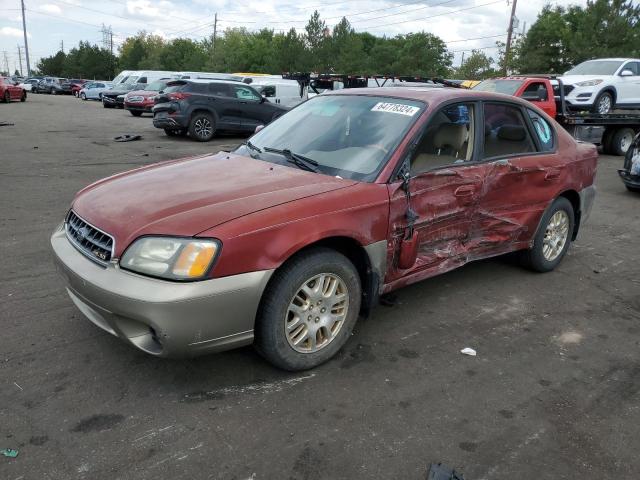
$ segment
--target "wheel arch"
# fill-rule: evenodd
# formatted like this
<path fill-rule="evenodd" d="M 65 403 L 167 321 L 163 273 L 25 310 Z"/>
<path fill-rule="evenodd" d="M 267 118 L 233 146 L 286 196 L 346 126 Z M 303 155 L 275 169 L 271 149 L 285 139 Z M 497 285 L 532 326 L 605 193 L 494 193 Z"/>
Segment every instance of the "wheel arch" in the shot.
<path fill-rule="evenodd" d="M 599 96 L 606 92 L 610 93 L 612 96 L 612 109 L 615 107 L 617 99 L 617 90 L 614 85 L 609 85 L 605 87 L 595 96 L 595 100 L 596 102 L 599 97 Z"/>
<path fill-rule="evenodd" d="M 212 109 L 205 107 L 201 105 L 195 105 L 191 110 L 189 114 L 189 124 L 191 121 L 191 117 L 196 114 L 199 113 L 204 113 L 212 116 L 215 122 L 219 124 L 219 119 L 217 114 L 214 109 Z"/>
<path fill-rule="evenodd" d="M 384 274 L 377 265 L 380 263 L 380 259 L 371 257 L 381 255 L 369 251 L 367 247 L 362 245 L 359 241 L 352 237 L 339 235 L 335 235 L 316 240 L 301 247 L 291 253 L 276 269 L 280 269 L 294 258 L 304 254 L 309 251 L 319 247 L 327 248 L 335 251 L 345 256 L 354 266 L 358 272 L 360 278 L 362 289 L 362 297 L 360 314 L 367 317 L 372 309 L 377 303 L 380 285 L 385 279 L 381 278 Z M 375 244 L 384 243 L 386 253 L 386 240 Z M 272 276 L 269 282 L 273 281 L 274 276 Z"/>
<path fill-rule="evenodd" d="M 581 203 L 580 196 L 578 192 L 572 189 L 566 190 L 559 194 L 557 198 L 563 197 L 567 199 L 571 204 L 573 208 L 574 212 L 574 228 L 571 240 L 573 241 L 576 240 L 580 226 L 581 214 Z"/>

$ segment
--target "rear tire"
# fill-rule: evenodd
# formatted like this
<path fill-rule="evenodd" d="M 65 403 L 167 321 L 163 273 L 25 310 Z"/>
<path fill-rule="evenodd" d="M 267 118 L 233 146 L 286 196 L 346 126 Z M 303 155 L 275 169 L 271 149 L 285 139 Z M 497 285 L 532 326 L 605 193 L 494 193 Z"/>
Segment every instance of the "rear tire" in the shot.
<path fill-rule="evenodd" d="M 23 102 L 25 102 L 27 98 L 27 94 L 26 91 L 23 91 L 20 101 Z"/>
<path fill-rule="evenodd" d="M 190 136 L 194 139 L 201 142 L 206 142 L 211 140 L 215 134 L 215 122 L 213 118 L 210 114 L 203 112 L 197 112 L 192 117 L 188 129 Z"/>
<path fill-rule="evenodd" d="M 347 341 L 358 318 L 361 300 L 361 286 L 358 272 L 352 263 L 342 254 L 327 248 L 315 248 L 296 255 L 275 272 L 264 292 L 256 321 L 254 345 L 261 355 L 277 367 L 292 371 L 304 370 L 318 366 L 333 357 Z"/>
<path fill-rule="evenodd" d="M 521 253 L 522 263 L 529 269 L 539 272 L 549 272 L 556 268 L 566 254 L 572 239 L 575 226 L 575 214 L 571 202 L 564 197 L 558 197 L 543 215 L 539 228 L 534 238 L 533 247 Z"/>
<path fill-rule="evenodd" d="M 635 134 L 634 130 L 630 128 L 620 128 L 612 135 L 611 139 L 611 143 L 610 150 L 611 154 L 619 156 L 624 156 L 633 142 Z"/>
<path fill-rule="evenodd" d="M 143 112 L 139 111 L 134 111 L 130 110 L 131 115 L 132 115 L 136 117 L 140 117 L 141 116 Z"/>

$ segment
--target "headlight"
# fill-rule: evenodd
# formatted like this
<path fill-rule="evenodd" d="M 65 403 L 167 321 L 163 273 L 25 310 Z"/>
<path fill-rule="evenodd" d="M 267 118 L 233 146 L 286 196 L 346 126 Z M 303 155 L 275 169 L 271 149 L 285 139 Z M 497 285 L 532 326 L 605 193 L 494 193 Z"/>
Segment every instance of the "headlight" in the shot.
<path fill-rule="evenodd" d="M 576 83 L 575 85 L 579 87 L 594 86 L 598 85 L 604 81 L 601 79 L 594 79 L 596 80 L 592 80 L 580 82 Z"/>
<path fill-rule="evenodd" d="M 220 249 L 220 241 L 209 239 L 174 238 L 166 237 L 142 237 L 134 242 L 125 252 L 120 261 L 121 268 L 143 274 L 158 277 L 174 280 L 194 280 L 201 279 L 206 275 L 214 261 Z"/>

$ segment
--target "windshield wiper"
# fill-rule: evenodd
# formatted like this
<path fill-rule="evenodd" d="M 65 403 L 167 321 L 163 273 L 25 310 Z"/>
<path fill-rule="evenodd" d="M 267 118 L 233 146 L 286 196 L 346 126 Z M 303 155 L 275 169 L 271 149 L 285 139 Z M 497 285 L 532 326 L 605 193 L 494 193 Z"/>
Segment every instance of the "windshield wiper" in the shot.
<path fill-rule="evenodd" d="M 258 153 L 262 153 L 262 151 L 259 147 L 255 146 L 252 142 L 248 140 L 249 141 L 244 142 L 243 145 L 254 151 L 255 151 Z"/>
<path fill-rule="evenodd" d="M 279 154 L 285 157 L 288 162 L 293 163 L 300 168 L 317 173 L 321 173 L 319 169 L 317 168 L 319 164 L 314 160 L 304 156 L 292 152 L 288 149 L 279 149 L 268 147 L 263 147 L 264 151 Z"/>

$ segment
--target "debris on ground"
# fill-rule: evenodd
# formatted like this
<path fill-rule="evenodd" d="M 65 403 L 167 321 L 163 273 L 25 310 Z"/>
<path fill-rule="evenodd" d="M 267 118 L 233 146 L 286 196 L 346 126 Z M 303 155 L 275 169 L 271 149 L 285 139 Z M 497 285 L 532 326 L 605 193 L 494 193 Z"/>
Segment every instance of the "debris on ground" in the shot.
<path fill-rule="evenodd" d="M 386 293 L 388 294 L 384 294 L 379 297 L 379 303 L 384 306 L 390 307 L 395 306 L 398 302 L 398 298 L 397 294 L 393 293 Z"/>
<path fill-rule="evenodd" d="M 427 480 L 464 480 L 463 476 L 459 473 L 452 469 L 440 463 L 436 464 L 431 463 L 427 475 Z"/>
<path fill-rule="evenodd" d="M 463 349 L 459 352 L 465 355 L 474 356 L 478 355 L 477 354 L 476 350 L 475 350 L 471 348 L 467 347 Z"/>
<path fill-rule="evenodd" d="M 129 135 L 131 134 L 125 134 L 114 137 L 115 142 L 125 142 L 138 140 L 142 139 L 142 136 L 137 134 Z"/>
<path fill-rule="evenodd" d="M 5 126 L 12 126 L 16 125 L 14 123 L 6 122 L 0 122 L 0 127 Z"/>
<path fill-rule="evenodd" d="M 7 457 L 14 458 L 18 456 L 18 450 L 11 449 L 7 448 L 3 449 L 0 449 L 0 453 Z"/>

